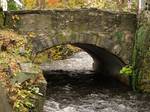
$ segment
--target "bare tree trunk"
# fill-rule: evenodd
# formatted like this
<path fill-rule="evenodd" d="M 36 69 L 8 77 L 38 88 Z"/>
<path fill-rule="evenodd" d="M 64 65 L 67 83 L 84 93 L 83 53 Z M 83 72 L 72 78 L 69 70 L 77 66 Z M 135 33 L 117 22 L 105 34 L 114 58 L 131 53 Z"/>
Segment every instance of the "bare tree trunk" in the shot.
<path fill-rule="evenodd" d="M 7 11 L 8 10 L 7 1 L 8 0 L 0 0 L 0 6 L 2 7 L 3 11 Z"/>
<path fill-rule="evenodd" d="M 139 0 L 138 4 L 139 4 L 138 12 L 141 13 L 142 10 L 144 10 L 145 4 L 145 0 Z"/>
<path fill-rule="evenodd" d="M 36 0 L 36 4 L 38 9 L 44 9 L 45 7 L 45 0 Z"/>
<path fill-rule="evenodd" d="M 117 0 L 116 3 L 117 1 L 117 6 L 120 11 L 123 11 L 123 6 L 124 8 L 128 0 Z"/>

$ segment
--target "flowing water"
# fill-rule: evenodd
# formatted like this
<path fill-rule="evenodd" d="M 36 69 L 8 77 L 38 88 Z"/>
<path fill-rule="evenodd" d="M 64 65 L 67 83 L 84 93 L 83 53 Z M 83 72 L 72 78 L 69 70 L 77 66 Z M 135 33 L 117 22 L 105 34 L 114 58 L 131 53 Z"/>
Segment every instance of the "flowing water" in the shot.
<path fill-rule="evenodd" d="M 87 69 L 89 70 L 67 72 L 63 71 L 57 71 L 46 72 L 45 75 L 48 81 L 47 95 L 44 107 L 44 112 L 150 112 L 150 95 L 135 93 L 130 89 L 112 78 L 106 77 L 97 77 L 95 76 L 100 74 L 94 74 L 91 70 Z"/>

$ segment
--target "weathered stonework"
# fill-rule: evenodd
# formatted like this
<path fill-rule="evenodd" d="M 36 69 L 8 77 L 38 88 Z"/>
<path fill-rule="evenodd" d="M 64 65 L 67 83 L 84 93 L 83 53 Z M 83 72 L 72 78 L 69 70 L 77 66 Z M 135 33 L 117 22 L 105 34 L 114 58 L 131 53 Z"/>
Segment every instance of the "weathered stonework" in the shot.
<path fill-rule="evenodd" d="M 135 46 L 135 51 L 133 55 L 135 55 L 134 57 L 135 62 L 133 63 L 135 63 L 136 73 L 135 71 L 136 75 L 135 80 L 136 80 L 137 86 L 140 90 L 147 92 L 150 92 L 150 68 L 149 70 L 150 66 L 150 12 L 148 11 L 146 11 L 141 14 L 141 15 L 139 27 L 137 31 L 136 41 Z"/>
<path fill-rule="evenodd" d="M 78 43 L 91 44 L 105 49 L 121 58 L 126 64 L 130 64 L 131 54 L 132 54 L 134 37 L 136 29 L 136 16 L 135 14 L 125 13 L 120 13 L 104 11 L 97 9 L 66 9 L 64 10 L 58 10 L 36 11 L 27 11 L 11 12 L 7 12 L 5 13 L 6 19 L 5 25 L 10 26 L 8 27 L 13 26 L 14 29 L 18 31 L 22 34 L 27 34 L 34 33 L 36 38 L 33 39 L 33 52 L 36 53 L 40 52 L 51 47 L 61 44 L 72 43 L 70 44 Z M 16 18 L 18 17 L 19 19 Z"/>

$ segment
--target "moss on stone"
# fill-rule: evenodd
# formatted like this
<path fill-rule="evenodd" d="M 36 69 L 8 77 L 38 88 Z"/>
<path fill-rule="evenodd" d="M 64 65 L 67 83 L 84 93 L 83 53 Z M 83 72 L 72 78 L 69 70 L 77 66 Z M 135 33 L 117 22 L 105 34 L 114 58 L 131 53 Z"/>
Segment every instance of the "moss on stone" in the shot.
<path fill-rule="evenodd" d="M 142 14 L 141 17 L 140 22 L 139 26 L 140 25 L 137 31 L 136 37 L 135 40 L 134 50 L 132 58 L 132 63 L 134 67 L 133 81 L 132 85 L 133 83 L 134 88 L 138 89 L 145 92 L 150 92 L 150 68 L 149 70 L 150 66 L 150 34 L 149 36 L 150 32 L 150 26 L 149 22 L 150 20 L 145 17 L 145 14 Z"/>
<path fill-rule="evenodd" d="M 116 31 L 118 32 L 115 32 L 114 36 L 116 37 L 118 42 L 120 43 L 123 39 L 124 35 L 124 33 L 120 31 Z"/>

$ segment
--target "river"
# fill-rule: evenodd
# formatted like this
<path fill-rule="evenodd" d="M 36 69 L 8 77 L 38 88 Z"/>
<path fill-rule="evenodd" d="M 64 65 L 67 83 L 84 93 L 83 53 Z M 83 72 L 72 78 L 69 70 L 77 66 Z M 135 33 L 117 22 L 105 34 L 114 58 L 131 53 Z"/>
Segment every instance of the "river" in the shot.
<path fill-rule="evenodd" d="M 105 76 L 97 78 L 93 71 L 92 70 L 92 65 L 93 61 L 90 56 L 88 56 L 85 52 L 81 52 L 76 54 L 69 59 L 55 62 L 50 65 L 47 64 L 43 67 L 47 69 L 56 70 L 49 72 L 45 72 L 45 76 L 47 77 L 48 82 L 48 86 L 46 95 L 46 99 L 44 107 L 44 112 L 150 112 L 150 95 L 137 93 L 134 92 L 129 88 L 112 78 L 106 77 Z M 63 69 L 64 71 L 60 70 Z"/>

